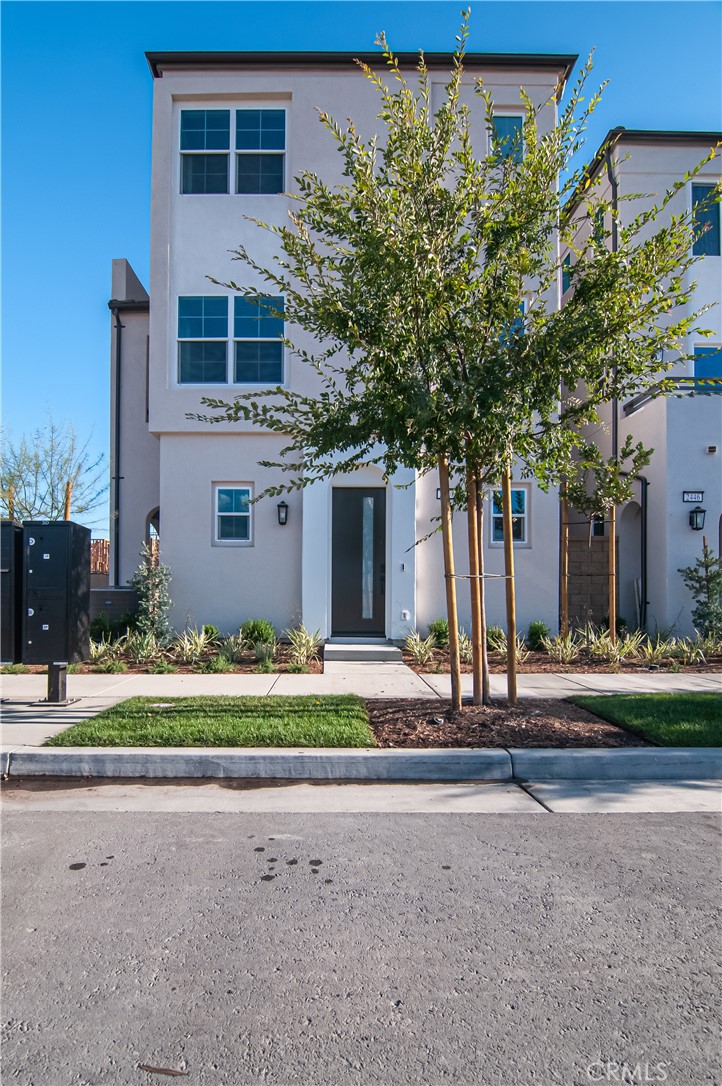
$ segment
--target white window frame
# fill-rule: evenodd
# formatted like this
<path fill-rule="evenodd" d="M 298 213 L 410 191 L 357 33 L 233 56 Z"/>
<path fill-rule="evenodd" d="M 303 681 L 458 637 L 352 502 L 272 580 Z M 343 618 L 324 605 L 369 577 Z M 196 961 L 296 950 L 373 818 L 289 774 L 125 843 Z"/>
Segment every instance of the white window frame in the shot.
<path fill-rule="evenodd" d="M 230 383 L 238 387 L 244 387 L 260 389 L 286 385 L 286 362 L 285 345 L 282 339 L 278 340 L 274 337 L 249 337 L 235 336 L 235 298 L 239 295 L 234 295 L 232 303 L 229 307 L 229 315 L 230 327 L 232 335 L 231 340 L 230 363 L 231 367 L 230 374 L 231 379 Z M 264 381 L 235 381 L 236 367 L 236 343 L 275 343 L 280 341 L 281 347 L 281 376 L 279 381 L 268 382 Z M 270 297 L 259 292 L 258 297 Z M 280 296 L 283 303 L 285 303 L 285 296 Z M 285 335 L 285 315 L 283 319 Z"/>
<path fill-rule="evenodd" d="M 236 183 L 230 176 L 232 158 L 234 153 L 234 108 L 230 105 L 224 105 L 210 106 L 206 103 L 196 106 L 184 102 L 178 112 L 177 134 L 179 158 L 178 193 L 183 196 L 225 196 L 232 195 L 231 183 Z M 229 149 L 182 149 L 182 113 L 187 112 L 195 112 L 224 111 L 229 110 Z M 226 156 L 226 191 L 219 193 L 200 192 L 186 193 L 183 189 L 183 160 L 185 156 L 197 156 L 202 155 Z"/>
<path fill-rule="evenodd" d="M 226 314 L 227 326 L 232 317 L 232 307 L 229 303 L 227 295 L 200 295 L 180 294 L 176 296 L 175 311 L 176 365 L 176 378 L 175 383 L 177 388 L 216 388 L 229 384 L 229 345 L 230 338 L 228 334 L 224 337 L 182 337 L 178 335 L 179 311 L 179 303 L 182 298 L 203 297 L 226 297 L 227 303 L 227 310 Z M 191 343 L 222 342 L 226 344 L 226 376 L 224 382 L 190 382 L 181 380 L 181 343 Z"/>
<path fill-rule="evenodd" d="M 288 123 L 289 111 L 284 104 L 270 104 L 262 105 L 250 104 L 236 105 L 232 108 L 232 130 L 231 137 L 233 164 L 232 190 L 234 195 L 246 197 L 259 196 L 265 197 L 282 195 L 286 188 L 287 168 Z M 236 146 L 237 140 L 237 130 L 236 113 L 247 111 L 261 112 L 265 111 L 284 112 L 284 145 L 283 150 L 275 149 L 252 149 L 244 148 L 240 149 Z M 282 178 L 281 189 L 279 193 L 238 193 L 238 159 L 245 155 L 273 155 L 282 157 Z"/>
<path fill-rule="evenodd" d="M 523 107 L 509 107 L 493 108 L 493 117 L 506 118 L 518 118 L 521 122 L 521 140 L 522 158 L 524 157 L 526 148 L 523 132 L 523 128 L 526 118 L 525 112 Z M 495 140 L 494 137 L 494 132 L 487 131 L 487 153 L 491 154 Z"/>
<path fill-rule="evenodd" d="M 512 482 L 511 491 L 520 491 L 525 494 L 524 513 L 514 519 L 521 519 L 524 530 L 524 536 L 522 540 L 513 540 L 514 548 L 531 548 L 530 518 L 531 514 L 531 488 L 528 483 L 520 482 Z M 500 488 L 495 488 L 488 496 L 489 546 L 498 549 L 504 547 L 504 539 L 498 540 L 494 538 L 494 520 L 501 520 L 501 514 L 494 514 L 494 493 L 501 493 Z"/>
<path fill-rule="evenodd" d="M 254 521 L 252 501 L 253 497 L 253 484 L 249 482 L 231 481 L 233 482 L 213 482 L 212 487 L 212 545 L 222 547 L 252 547 L 254 543 Z M 249 513 L 220 513 L 218 507 L 218 496 L 220 491 L 228 489 L 247 491 L 249 496 Z M 219 537 L 219 518 L 220 516 L 247 517 L 249 526 L 249 536 L 248 540 L 238 539 L 224 539 Z"/>

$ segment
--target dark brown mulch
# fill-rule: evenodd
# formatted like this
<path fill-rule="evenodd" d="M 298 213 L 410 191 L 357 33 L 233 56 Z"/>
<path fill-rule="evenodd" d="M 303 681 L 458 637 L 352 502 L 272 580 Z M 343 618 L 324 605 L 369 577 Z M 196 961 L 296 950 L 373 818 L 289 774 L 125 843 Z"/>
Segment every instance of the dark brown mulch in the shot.
<path fill-rule="evenodd" d="M 374 700 L 366 701 L 370 724 L 378 747 L 435 748 L 444 747 L 602 747 L 651 746 L 645 740 L 599 718 L 568 702 L 554 699 L 523 699 L 516 707 L 499 700 L 489 707 L 464 706 L 461 712 L 453 712 L 449 700 L 402 699 Z"/>
<path fill-rule="evenodd" d="M 593 673 L 608 674 L 613 671 L 617 673 L 637 673 L 649 671 L 668 671 L 673 670 L 666 664 L 651 667 L 640 661 L 625 660 L 618 667 L 612 668 L 609 663 L 584 654 L 571 664 L 562 664 L 553 660 L 546 652 L 532 651 L 524 662 L 518 664 L 517 668 L 518 674 L 557 673 Z M 407 650 L 403 649 L 403 662 L 418 674 L 450 673 L 449 654 L 447 649 L 435 649 L 432 662 L 422 665 L 417 665 Z M 706 664 L 688 665 L 677 665 L 674 670 L 684 673 L 716 673 L 722 670 L 722 657 L 718 656 L 709 658 Z M 506 657 L 494 652 L 489 654 L 489 673 L 494 674 L 506 673 Z M 472 665 L 461 663 L 461 672 L 467 674 L 472 672 Z"/>

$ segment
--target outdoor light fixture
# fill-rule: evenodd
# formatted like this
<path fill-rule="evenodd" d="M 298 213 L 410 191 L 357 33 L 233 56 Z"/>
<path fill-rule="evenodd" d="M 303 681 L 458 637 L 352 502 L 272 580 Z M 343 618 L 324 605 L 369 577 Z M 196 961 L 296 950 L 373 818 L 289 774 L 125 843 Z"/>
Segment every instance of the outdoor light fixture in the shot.
<path fill-rule="evenodd" d="M 689 512 L 689 525 L 692 530 L 699 531 L 704 529 L 705 519 L 706 510 L 700 507 L 697 507 Z"/>
<path fill-rule="evenodd" d="M 283 500 L 277 504 L 278 525 L 283 526 L 287 524 L 288 513 L 289 505 Z"/>

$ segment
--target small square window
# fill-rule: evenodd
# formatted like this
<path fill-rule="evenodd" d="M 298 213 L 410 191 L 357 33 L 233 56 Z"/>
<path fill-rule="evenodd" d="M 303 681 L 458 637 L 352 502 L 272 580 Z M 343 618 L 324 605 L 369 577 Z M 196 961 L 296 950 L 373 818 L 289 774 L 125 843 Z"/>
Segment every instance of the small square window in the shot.
<path fill-rule="evenodd" d="M 236 110 L 236 150 L 240 151 L 247 150 L 285 150 L 285 110 Z"/>
<path fill-rule="evenodd" d="M 716 186 L 707 184 L 692 184 L 692 201 L 695 223 L 700 232 L 693 244 L 693 255 L 714 256 L 720 256 L 720 202 L 707 203 L 702 207 L 703 202 L 710 201 Z"/>
<path fill-rule="evenodd" d="M 179 343 L 179 383 L 218 384 L 227 382 L 227 343 L 223 341 L 187 341 Z"/>
<path fill-rule="evenodd" d="M 237 341 L 235 345 L 235 361 L 234 382 L 239 383 L 251 383 L 280 384 L 283 379 L 283 367 L 282 344 L 271 341 Z"/>
<path fill-rule="evenodd" d="M 226 297 L 186 296 L 178 298 L 178 339 L 215 339 L 228 338 L 228 301 Z"/>
<path fill-rule="evenodd" d="M 251 543 L 252 492 L 250 486 L 223 485 L 215 486 L 214 501 L 215 505 L 214 518 L 214 541 L 218 543 Z"/>
<path fill-rule="evenodd" d="M 229 156 L 225 154 L 182 154 L 182 173 L 181 190 L 182 194 L 228 194 L 228 162 Z"/>
<path fill-rule="evenodd" d="M 230 110 L 182 110 L 181 115 L 181 151 L 230 150 Z"/>
<path fill-rule="evenodd" d="M 264 154 L 244 153 L 237 155 L 237 165 L 236 190 L 238 194 L 278 194 L 282 192 L 284 187 L 284 154 Z"/>
<path fill-rule="evenodd" d="M 722 346 L 701 346 L 694 348 L 694 378 L 703 380 L 716 379 L 722 380 Z M 722 392 L 722 384 L 720 387 L 710 386 L 708 390 Z"/>
<path fill-rule="evenodd" d="M 515 543 L 528 543 L 527 525 L 528 513 L 528 492 L 526 488 L 512 488 L 511 492 L 512 514 L 512 538 Z M 492 495 L 492 517 L 491 538 L 493 543 L 502 543 L 504 539 L 502 491 L 494 491 Z"/>

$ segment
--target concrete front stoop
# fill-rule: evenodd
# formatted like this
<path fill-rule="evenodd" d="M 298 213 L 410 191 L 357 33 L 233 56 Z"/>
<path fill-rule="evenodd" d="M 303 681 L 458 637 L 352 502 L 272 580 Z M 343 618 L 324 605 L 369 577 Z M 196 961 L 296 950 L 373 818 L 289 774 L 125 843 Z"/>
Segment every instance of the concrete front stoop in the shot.
<path fill-rule="evenodd" d="M 381 662 L 402 664 L 403 659 L 401 650 L 392 644 L 386 643 L 355 643 L 327 642 L 324 646 L 324 662 L 351 662 L 375 664 Z"/>

